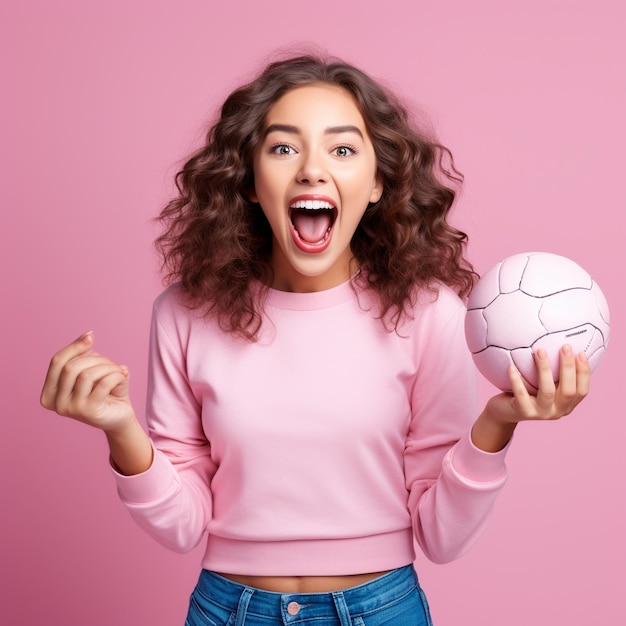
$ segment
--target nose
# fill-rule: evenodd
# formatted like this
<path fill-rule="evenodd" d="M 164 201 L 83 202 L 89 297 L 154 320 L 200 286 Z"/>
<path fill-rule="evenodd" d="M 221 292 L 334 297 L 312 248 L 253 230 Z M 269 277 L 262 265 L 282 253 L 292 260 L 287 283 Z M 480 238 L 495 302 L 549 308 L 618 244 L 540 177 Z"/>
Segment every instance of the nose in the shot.
<path fill-rule="evenodd" d="M 328 182 L 329 176 L 323 161 L 323 157 L 312 152 L 309 152 L 303 156 L 300 168 L 297 175 L 297 179 L 299 183 L 311 185 L 319 185 Z"/>

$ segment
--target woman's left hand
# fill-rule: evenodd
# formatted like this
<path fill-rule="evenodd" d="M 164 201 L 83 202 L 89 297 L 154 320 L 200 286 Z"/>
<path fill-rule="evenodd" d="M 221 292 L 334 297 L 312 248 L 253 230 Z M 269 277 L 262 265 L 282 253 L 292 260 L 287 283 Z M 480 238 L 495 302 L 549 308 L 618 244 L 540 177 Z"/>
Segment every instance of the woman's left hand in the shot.
<path fill-rule="evenodd" d="M 519 371 L 512 365 L 509 370 L 509 377 L 512 388 L 512 394 L 501 394 L 493 398 L 488 402 L 486 410 L 495 413 L 502 421 L 515 423 L 528 420 L 554 420 L 570 414 L 588 393 L 590 384 L 590 367 L 584 353 L 574 355 L 570 346 L 565 344 L 560 350 L 560 374 L 558 383 L 554 382 L 550 365 L 545 351 L 541 348 L 534 354 L 538 372 L 539 388 L 536 397 L 527 391 Z"/>
<path fill-rule="evenodd" d="M 501 393 L 491 398 L 472 429 L 472 440 L 477 447 L 486 451 L 495 452 L 505 446 L 518 423 L 531 420 L 555 420 L 570 414 L 588 393 L 590 384 L 590 367 L 584 353 L 574 355 L 570 346 L 566 345 L 561 348 L 559 383 L 554 382 L 550 365 L 545 351 L 541 349 L 537 350 L 535 357 L 538 373 L 539 387 L 536 396 L 527 391 L 520 373 L 513 365 L 508 370 L 513 393 Z"/>

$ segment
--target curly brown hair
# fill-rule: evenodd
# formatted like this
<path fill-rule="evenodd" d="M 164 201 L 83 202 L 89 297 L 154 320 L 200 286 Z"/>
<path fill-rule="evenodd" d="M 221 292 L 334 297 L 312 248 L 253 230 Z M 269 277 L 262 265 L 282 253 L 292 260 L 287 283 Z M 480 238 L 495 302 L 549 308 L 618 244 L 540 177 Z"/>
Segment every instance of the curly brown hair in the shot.
<path fill-rule="evenodd" d="M 359 69 L 339 60 L 306 55 L 270 63 L 256 79 L 233 92 L 224 102 L 218 120 L 208 132 L 205 145 L 190 157 L 176 177 L 178 196 L 166 205 L 159 217 L 165 228 L 155 244 L 162 257 L 166 282 L 180 281 L 190 307 L 215 315 L 223 329 L 254 339 L 261 325 L 264 296 L 272 282 L 271 258 L 272 232 L 260 206 L 248 200 L 248 192 L 254 188 L 253 155 L 262 138 L 264 121 L 270 107 L 289 90 L 309 84 L 328 84 L 341 87 L 353 96 L 368 130 L 377 158 L 378 175 L 384 186 L 381 201 L 368 207 L 353 237 L 351 248 L 365 287 L 374 290 L 380 303 L 380 316 L 389 328 L 396 328 L 403 314 L 408 314 L 417 287 L 432 288 L 436 280 L 451 286 L 462 298 L 468 294 L 477 276 L 463 255 L 468 237 L 446 221 L 462 177 L 456 170 L 449 150 L 413 127 L 407 111 L 397 98 Z M 261 290 L 250 288 L 258 282 Z"/>

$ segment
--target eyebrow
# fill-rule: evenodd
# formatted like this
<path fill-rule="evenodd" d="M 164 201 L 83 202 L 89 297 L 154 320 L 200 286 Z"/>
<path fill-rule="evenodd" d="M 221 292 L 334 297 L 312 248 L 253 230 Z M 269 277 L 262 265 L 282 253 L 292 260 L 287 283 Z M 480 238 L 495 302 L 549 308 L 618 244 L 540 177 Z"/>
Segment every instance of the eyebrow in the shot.
<path fill-rule="evenodd" d="M 283 132 L 300 135 L 302 131 L 296 126 L 281 124 L 273 124 L 268 126 L 263 135 L 265 137 L 272 132 Z M 363 139 L 363 133 L 359 128 L 353 125 L 341 125 L 339 126 L 329 127 L 324 130 L 324 134 L 339 134 L 349 132 L 357 133 Z"/>

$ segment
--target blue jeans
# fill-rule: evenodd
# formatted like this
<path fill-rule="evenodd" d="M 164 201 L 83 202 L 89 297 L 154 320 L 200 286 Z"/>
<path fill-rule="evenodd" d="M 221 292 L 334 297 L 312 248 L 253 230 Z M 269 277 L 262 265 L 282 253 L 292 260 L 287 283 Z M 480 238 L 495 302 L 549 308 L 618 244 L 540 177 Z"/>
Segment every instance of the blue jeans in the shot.
<path fill-rule="evenodd" d="M 185 626 L 297 626 L 309 624 L 315 626 L 432 626 L 428 605 L 412 565 L 398 569 L 362 585 L 331 593 L 279 593 L 264 591 L 236 583 L 214 573 L 203 570 L 191 598 Z"/>

